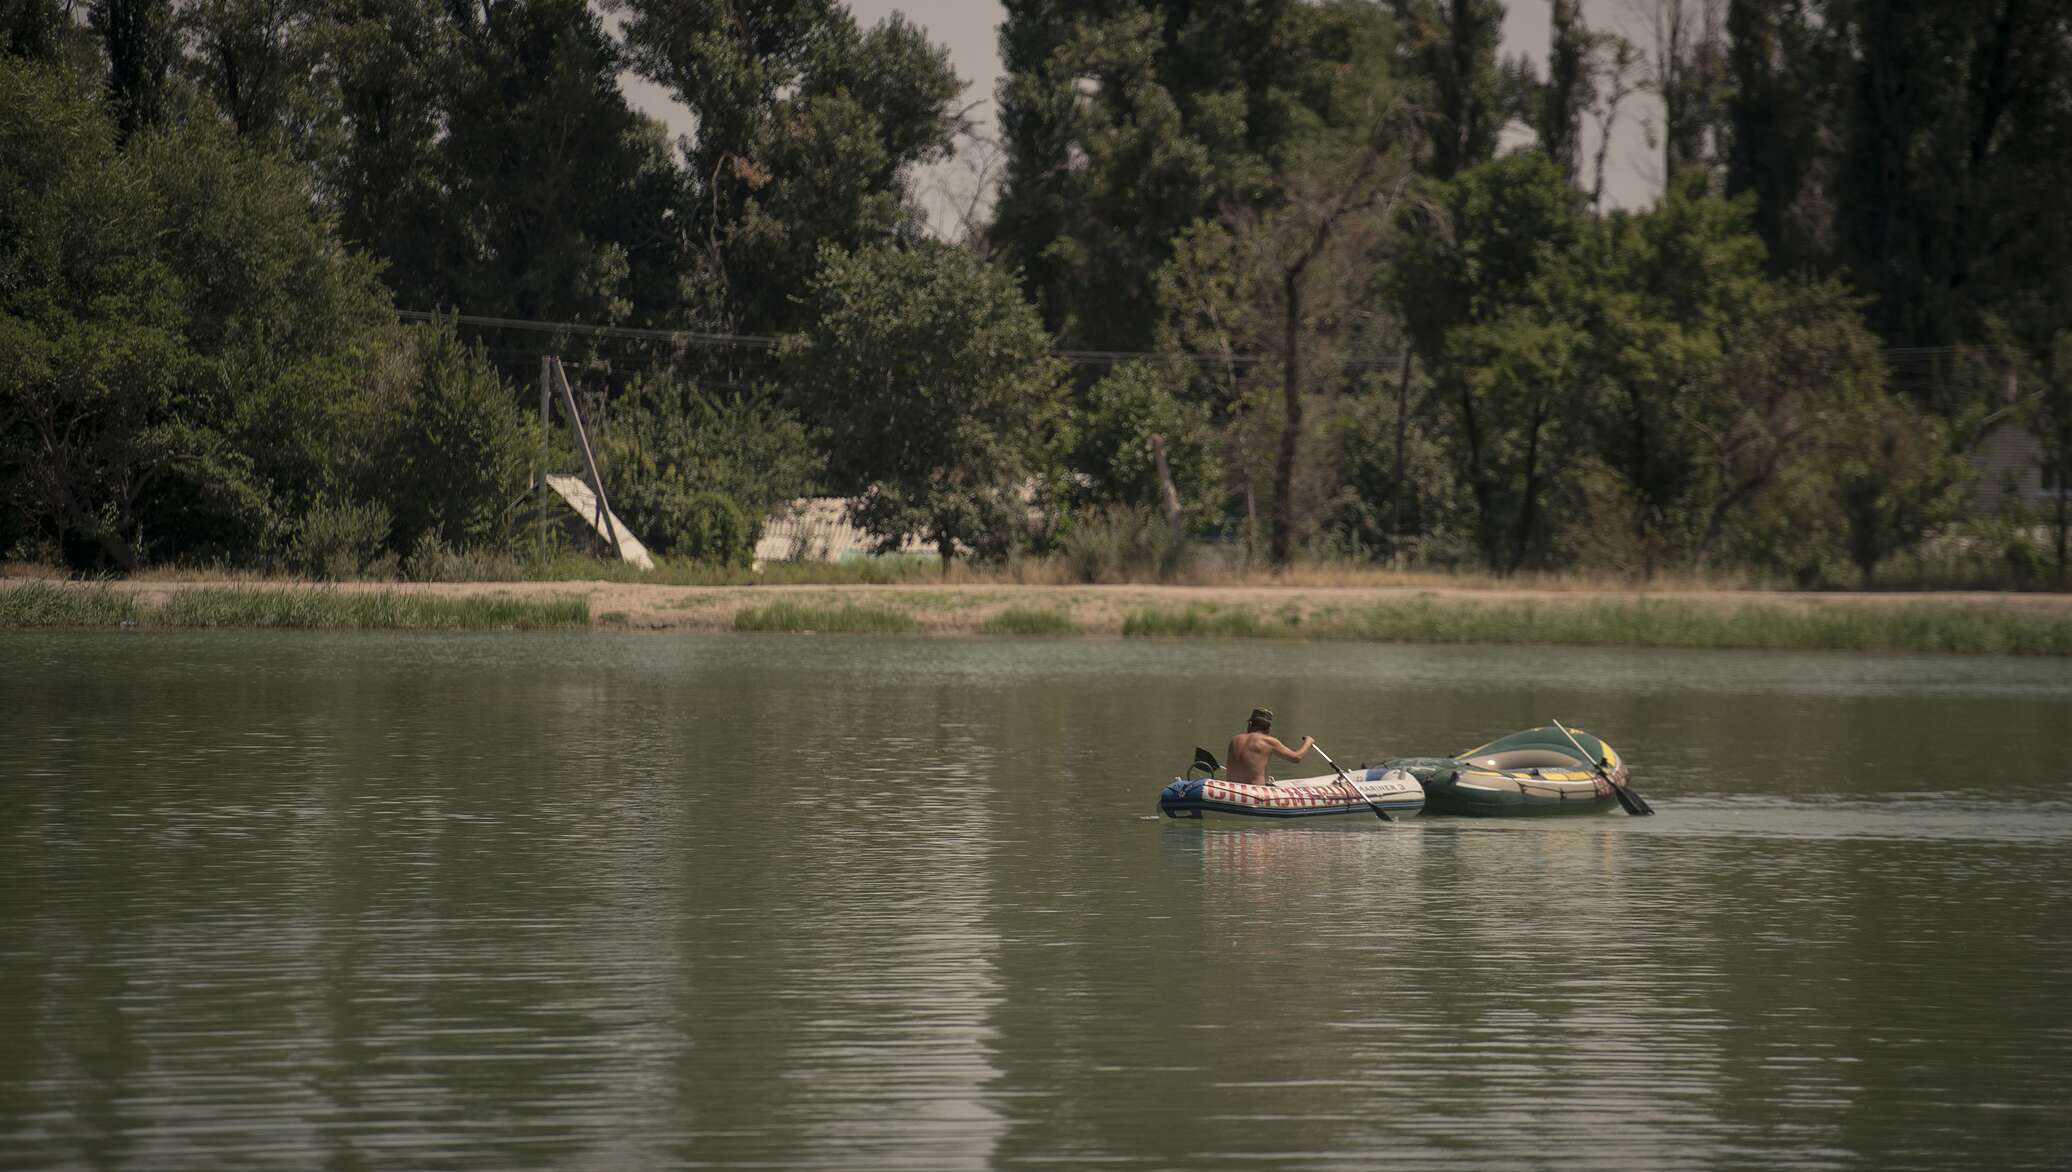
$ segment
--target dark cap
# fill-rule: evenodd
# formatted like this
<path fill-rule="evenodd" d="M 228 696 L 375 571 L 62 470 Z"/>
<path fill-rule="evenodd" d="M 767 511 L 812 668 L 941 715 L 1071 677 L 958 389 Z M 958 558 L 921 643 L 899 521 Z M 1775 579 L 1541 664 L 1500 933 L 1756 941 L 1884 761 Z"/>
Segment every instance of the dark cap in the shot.
<path fill-rule="evenodd" d="M 1255 707 L 1250 714 L 1249 723 L 1256 723 L 1264 725 L 1270 725 L 1275 717 L 1270 709 L 1262 707 Z"/>

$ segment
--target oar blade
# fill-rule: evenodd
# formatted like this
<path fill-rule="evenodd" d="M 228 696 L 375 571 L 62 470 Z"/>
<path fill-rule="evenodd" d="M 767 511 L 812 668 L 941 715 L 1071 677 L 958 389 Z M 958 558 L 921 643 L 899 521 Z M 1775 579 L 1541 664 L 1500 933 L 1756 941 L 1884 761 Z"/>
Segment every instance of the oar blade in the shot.
<path fill-rule="evenodd" d="M 1590 762 L 1593 769 L 1612 789 L 1623 809 L 1631 816 L 1643 816 L 1654 814 L 1652 807 L 1634 791 L 1614 779 L 1592 755 L 1586 751 L 1571 731 L 1557 720 L 1552 720 L 1553 726 L 1560 730 L 1570 743 L 1584 759 Z"/>
<path fill-rule="evenodd" d="M 1651 806 L 1633 790 L 1616 782 L 1611 782 L 1612 787 L 1621 805 L 1629 815 L 1636 816 L 1652 815 L 1654 812 Z"/>

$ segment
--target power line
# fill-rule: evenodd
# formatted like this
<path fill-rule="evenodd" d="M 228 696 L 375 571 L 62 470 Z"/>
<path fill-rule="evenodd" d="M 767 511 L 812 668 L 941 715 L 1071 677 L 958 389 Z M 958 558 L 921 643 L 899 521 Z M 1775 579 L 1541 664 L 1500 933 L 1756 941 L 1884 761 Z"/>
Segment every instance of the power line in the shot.
<path fill-rule="evenodd" d="M 776 349 L 782 340 L 779 336 L 596 325 L 398 309 L 395 314 L 404 321 L 447 322 L 475 327 L 611 339 L 664 342 L 695 347 L 736 347 L 767 351 Z M 1204 367 L 1250 368 L 1279 359 L 1277 355 L 1051 349 L 1051 355 L 1077 365 L 1114 366 L 1135 362 L 1182 362 Z M 1878 353 L 1891 366 L 1903 365 L 1917 366 L 1925 360 L 2001 352 L 1996 345 L 1887 346 Z M 1391 371 L 1399 369 L 1404 356 L 1395 354 L 1345 361 L 1341 369 L 1356 371 Z"/>
<path fill-rule="evenodd" d="M 540 321 L 398 309 L 396 315 L 403 320 L 426 322 L 450 322 L 480 327 L 610 338 L 674 342 L 692 345 L 736 345 L 749 348 L 768 349 L 776 347 L 781 339 L 774 336 L 700 332 L 590 325 L 581 323 Z"/>
<path fill-rule="evenodd" d="M 514 330 L 609 339 L 668 342 L 690 346 L 731 346 L 772 351 L 783 341 L 779 336 L 611 326 L 400 309 L 395 312 L 400 319 L 419 322 L 446 322 L 480 328 Z M 1120 365 L 1132 362 L 1186 362 L 1204 366 L 1224 366 L 1247 369 L 1278 358 L 1270 355 L 1051 349 L 1050 355 L 1078 365 Z M 1399 367 L 1400 354 L 1369 359 L 1349 360 L 1343 367 L 1355 370 L 1392 370 Z"/>

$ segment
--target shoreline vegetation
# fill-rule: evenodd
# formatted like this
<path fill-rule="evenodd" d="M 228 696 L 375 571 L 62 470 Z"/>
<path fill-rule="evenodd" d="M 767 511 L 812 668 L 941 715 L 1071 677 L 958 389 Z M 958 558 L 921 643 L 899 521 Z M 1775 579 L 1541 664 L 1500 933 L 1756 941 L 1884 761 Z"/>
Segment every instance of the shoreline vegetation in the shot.
<path fill-rule="evenodd" d="M 521 631 L 582 630 L 592 627 L 588 599 L 580 593 L 532 600 L 505 596 L 445 597 L 398 590 L 342 590 L 331 586 L 284 584 L 270 588 L 206 586 L 155 593 L 110 583 L 66 584 L 32 582 L 0 587 L 0 629 L 102 629 L 117 628 L 375 630 L 443 632 L 512 630 Z"/>
<path fill-rule="evenodd" d="M 337 629 L 439 631 L 600 631 L 682 633 L 750 632 L 976 637 L 1235 639 L 1596 646 L 2072 656 L 2072 594 L 1827 594 L 1669 586 L 1646 589 L 1581 580 L 1507 584 L 1437 575 L 1318 574 L 1305 581 L 1186 585 L 1050 585 L 954 578 L 936 583 L 700 586 L 602 581 L 427 583 L 316 583 L 282 580 L 189 581 L 149 578 L 88 582 L 0 576 L 0 630 L 148 628 Z"/>

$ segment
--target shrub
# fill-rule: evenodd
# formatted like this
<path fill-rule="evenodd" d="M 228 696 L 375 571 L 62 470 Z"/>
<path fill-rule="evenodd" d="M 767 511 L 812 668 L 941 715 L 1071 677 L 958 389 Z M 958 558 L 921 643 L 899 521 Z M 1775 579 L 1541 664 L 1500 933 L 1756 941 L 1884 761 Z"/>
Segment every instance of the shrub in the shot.
<path fill-rule="evenodd" d="M 747 565 L 752 559 L 754 544 L 753 529 L 740 508 L 729 498 L 719 493 L 701 492 L 690 495 L 685 501 L 680 517 L 680 527 L 674 537 L 674 552 L 679 556 L 715 565 Z"/>
<path fill-rule="evenodd" d="M 990 635 L 1023 636 L 1056 636 L 1077 634 L 1078 629 L 1068 614 L 1057 610 L 1045 610 L 1022 607 L 1009 607 L 987 619 L 981 626 L 982 633 Z"/>
<path fill-rule="evenodd" d="M 382 504 L 345 502 L 334 504 L 320 499 L 301 519 L 289 556 L 295 569 L 314 578 L 337 580 L 364 577 L 370 569 L 393 569 L 393 557 L 384 550 L 392 528 L 391 514 Z"/>
<path fill-rule="evenodd" d="M 1155 509 L 1111 507 L 1072 517 L 1060 536 L 1063 556 L 1080 580 L 1091 583 L 1116 582 L 1151 579 L 1168 581 L 1185 569 L 1189 551 L 1184 541 L 1176 540 L 1166 520 Z"/>
<path fill-rule="evenodd" d="M 378 395 L 387 411 L 375 458 L 361 468 L 362 496 L 387 502 L 394 520 L 391 536 L 395 550 L 414 550 L 426 534 L 455 547 L 497 546 L 511 535 L 511 503 L 524 494 L 538 442 L 537 424 L 519 410 L 515 398 L 480 350 L 464 346 L 448 324 L 402 329 L 382 373 L 388 384 Z"/>
<path fill-rule="evenodd" d="M 796 416 L 757 397 L 713 395 L 690 383 L 656 381 L 636 385 L 613 404 L 613 425 L 601 452 L 614 509 L 655 553 L 723 565 L 746 565 L 750 559 L 765 516 L 786 500 L 813 493 L 821 463 Z"/>
<path fill-rule="evenodd" d="M 738 611 L 735 617 L 735 630 L 741 631 L 808 633 L 863 633 L 896 634 L 913 632 L 917 625 L 911 616 L 903 612 L 848 603 L 837 606 L 803 604 L 787 600 Z"/>

